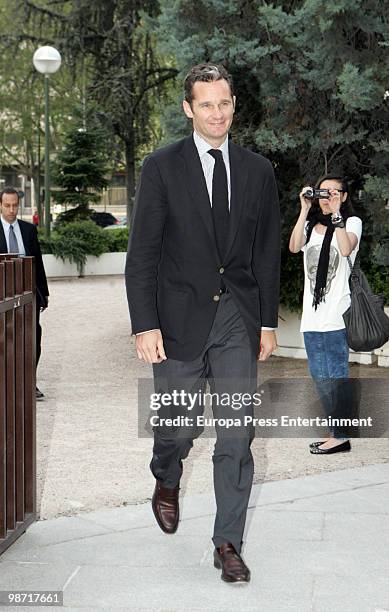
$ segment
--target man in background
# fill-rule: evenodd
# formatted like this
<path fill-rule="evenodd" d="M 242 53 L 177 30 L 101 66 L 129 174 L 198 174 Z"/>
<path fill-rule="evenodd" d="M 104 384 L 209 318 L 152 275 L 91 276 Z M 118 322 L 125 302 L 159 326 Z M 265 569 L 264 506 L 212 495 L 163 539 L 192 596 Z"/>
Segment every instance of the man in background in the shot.
<path fill-rule="evenodd" d="M 32 224 L 17 218 L 20 198 L 17 190 L 11 187 L 6 187 L 0 193 L 0 211 L 1 215 L 0 232 L 0 253 L 12 253 L 31 256 L 35 256 L 36 286 L 36 365 L 37 367 L 41 353 L 41 336 L 42 332 L 40 324 L 40 312 L 46 309 L 48 305 L 48 298 L 49 294 L 46 276 L 43 263 L 41 251 L 38 239 L 37 228 Z M 44 394 L 36 386 L 36 399 L 40 400 L 44 398 Z"/>
<path fill-rule="evenodd" d="M 38 210 L 36 209 L 34 209 L 34 214 L 32 216 L 32 222 L 37 228 L 39 225 L 39 217 Z"/>

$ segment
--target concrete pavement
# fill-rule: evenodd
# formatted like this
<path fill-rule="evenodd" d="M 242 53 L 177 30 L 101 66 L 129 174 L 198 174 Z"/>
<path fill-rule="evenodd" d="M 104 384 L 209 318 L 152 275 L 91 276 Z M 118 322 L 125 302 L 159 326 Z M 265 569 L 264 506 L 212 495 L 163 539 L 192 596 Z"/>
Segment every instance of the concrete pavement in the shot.
<path fill-rule="evenodd" d="M 255 485 L 251 496 L 243 555 L 252 572 L 251 582 L 247 585 L 231 585 L 221 582 L 219 571 L 213 568 L 211 535 L 215 508 L 212 494 L 184 495 L 181 502 L 182 518 L 176 535 L 165 535 L 156 525 L 149 503 L 83 513 L 72 517 L 62 517 L 36 523 L 0 558 L 0 590 L 59 590 L 64 592 L 64 608 L 74 611 L 185 612 L 215 611 L 274 612 L 380 612 L 389 610 L 389 464 L 378 464 L 365 467 Z M 52 607 L 40 607 L 33 610 L 59 609 Z M 17 610 L 32 610 L 25 606 Z"/>

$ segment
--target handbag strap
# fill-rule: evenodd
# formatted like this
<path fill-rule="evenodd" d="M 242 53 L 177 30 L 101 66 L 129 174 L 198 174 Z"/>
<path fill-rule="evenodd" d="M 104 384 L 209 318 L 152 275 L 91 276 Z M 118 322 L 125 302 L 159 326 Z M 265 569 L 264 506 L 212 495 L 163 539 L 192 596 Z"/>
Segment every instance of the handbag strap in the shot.
<path fill-rule="evenodd" d="M 354 260 L 354 265 L 352 264 L 350 256 L 347 256 L 347 259 L 350 270 L 351 276 L 355 277 L 354 278 L 358 277 L 357 271 L 360 270 L 359 254 L 358 252 L 355 261 Z"/>

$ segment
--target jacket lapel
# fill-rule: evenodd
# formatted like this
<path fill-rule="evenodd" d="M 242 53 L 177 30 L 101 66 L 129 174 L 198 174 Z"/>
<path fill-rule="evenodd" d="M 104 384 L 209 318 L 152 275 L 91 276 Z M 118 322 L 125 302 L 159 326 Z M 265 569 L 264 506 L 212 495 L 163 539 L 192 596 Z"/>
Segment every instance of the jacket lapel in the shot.
<path fill-rule="evenodd" d="M 3 226 L 0 220 L 0 253 L 4 253 L 3 254 L 8 252 L 7 247 Z"/>
<path fill-rule="evenodd" d="M 185 160 L 187 183 L 190 195 L 205 224 L 206 229 L 214 247 L 215 253 L 217 253 L 214 232 L 211 205 L 204 175 L 197 149 L 192 135 L 185 140 L 183 150 L 183 155 Z"/>
<path fill-rule="evenodd" d="M 229 140 L 229 153 L 231 185 L 230 219 L 229 240 L 225 260 L 227 259 L 229 252 L 232 247 L 239 226 L 240 218 L 242 213 L 245 196 L 245 191 L 248 175 L 248 173 L 243 161 L 240 149 Z"/>
<path fill-rule="evenodd" d="M 30 255 L 29 244 L 29 231 L 28 233 L 29 226 L 19 220 L 19 225 L 22 237 L 24 247 L 26 255 Z"/>

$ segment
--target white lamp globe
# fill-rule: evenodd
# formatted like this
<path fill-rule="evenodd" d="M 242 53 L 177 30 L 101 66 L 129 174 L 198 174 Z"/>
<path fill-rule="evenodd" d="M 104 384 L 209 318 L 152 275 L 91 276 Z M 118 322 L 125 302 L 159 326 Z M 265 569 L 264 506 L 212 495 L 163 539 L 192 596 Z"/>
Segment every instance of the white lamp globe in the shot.
<path fill-rule="evenodd" d="M 61 56 L 57 49 L 53 47 L 49 46 L 42 46 L 36 50 L 33 56 L 33 64 L 37 71 L 45 75 L 49 75 L 55 73 L 59 68 L 61 64 Z"/>

